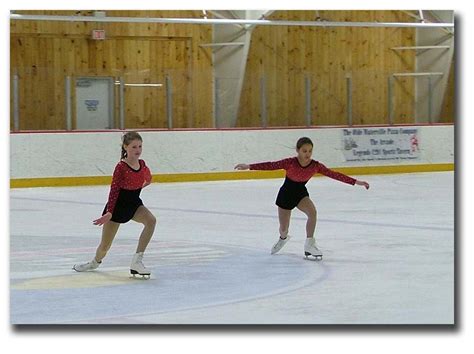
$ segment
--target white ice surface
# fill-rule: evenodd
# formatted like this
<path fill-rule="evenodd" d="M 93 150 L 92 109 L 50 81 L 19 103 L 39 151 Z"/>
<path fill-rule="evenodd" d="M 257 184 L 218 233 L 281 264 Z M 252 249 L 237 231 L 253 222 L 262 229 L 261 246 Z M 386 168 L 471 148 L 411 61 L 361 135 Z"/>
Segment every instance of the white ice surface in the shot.
<path fill-rule="evenodd" d="M 278 218 L 274 201 L 282 180 L 265 180 L 156 184 L 147 187 L 142 193 L 144 204 L 157 216 L 158 222 L 154 237 L 145 255 L 144 264 L 153 271 L 151 281 L 129 279 L 129 265 L 142 226 L 133 222 L 122 225 L 109 253 L 97 271 L 77 274 L 70 268 L 76 263 L 90 260 L 100 239 L 101 229 L 90 222 L 101 214 L 108 192 L 108 186 L 60 188 L 13 189 L 10 193 L 10 317 L 13 324 L 58 323 L 131 324 L 451 324 L 454 320 L 454 187 L 453 172 L 360 177 L 372 184 L 369 191 L 325 178 L 315 178 L 306 185 L 318 211 L 317 242 L 325 257 L 321 262 L 303 260 L 306 218 L 300 211 L 294 210 L 290 226 L 291 241 L 276 255 L 270 256 L 271 247 L 278 237 Z"/>

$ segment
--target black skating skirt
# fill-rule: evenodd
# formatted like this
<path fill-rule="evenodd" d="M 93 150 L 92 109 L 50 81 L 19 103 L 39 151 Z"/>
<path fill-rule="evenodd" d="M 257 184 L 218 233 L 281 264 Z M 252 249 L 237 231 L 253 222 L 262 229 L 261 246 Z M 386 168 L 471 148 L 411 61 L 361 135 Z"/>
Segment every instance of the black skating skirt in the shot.
<path fill-rule="evenodd" d="M 296 182 L 286 177 L 284 183 L 280 189 L 276 201 L 276 205 L 283 209 L 290 210 L 294 209 L 304 197 L 309 196 L 306 186 L 305 186 L 307 182 Z"/>
<path fill-rule="evenodd" d="M 136 190 L 129 190 L 121 189 L 112 215 L 111 221 L 119 223 L 125 223 L 131 220 L 135 214 L 137 210 L 143 203 L 140 197 L 141 188 Z M 107 210 L 107 203 L 102 214 L 102 215 L 106 214 Z"/>

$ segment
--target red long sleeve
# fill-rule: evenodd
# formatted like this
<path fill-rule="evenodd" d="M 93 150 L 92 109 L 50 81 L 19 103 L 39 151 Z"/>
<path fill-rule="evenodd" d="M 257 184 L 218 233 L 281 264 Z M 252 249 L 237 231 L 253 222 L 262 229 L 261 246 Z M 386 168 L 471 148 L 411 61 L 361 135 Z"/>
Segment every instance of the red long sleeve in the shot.
<path fill-rule="evenodd" d="M 147 183 L 151 183 L 152 177 L 151 172 L 148 167 L 148 166 L 145 165 L 144 168 L 144 176 L 145 180 Z"/>
<path fill-rule="evenodd" d="M 287 170 L 291 163 L 292 158 L 288 158 L 277 161 L 251 164 L 250 165 L 250 170 L 276 170 L 283 169 Z"/>
<path fill-rule="evenodd" d="M 346 183 L 354 185 L 356 181 L 355 179 L 338 172 L 331 170 L 321 163 L 313 160 L 306 166 L 301 166 L 296 156 L 294 157 L 272 162 L 264 162 L 249 165 L 251 170 L 275 170 L 282 169 L 286 170 L 286 176 L 290 179 L 296 182 L 307 182 L 314 174 L 319 173 L 336 180 Z"/>
<path fill-rule="evenodd" d="M 123 180 L 123 173 L 122 162 L 120 162 L 120 163 L 116 165 L 113 175 L 107 205 L 107 212 L 113 213 L 114 208 L 119 195 Z"/>
<path fill-rule="evenodd" d="M 328 168 L 323 164 L 319 162 L 317 162 L 318 168 L 317 173 L 323 174 L 324 175 L 328 177 L 348 184 L 354 185 L 356 181 L 357 180 L 353 178 L 341 173 L 332 170 Z"/>

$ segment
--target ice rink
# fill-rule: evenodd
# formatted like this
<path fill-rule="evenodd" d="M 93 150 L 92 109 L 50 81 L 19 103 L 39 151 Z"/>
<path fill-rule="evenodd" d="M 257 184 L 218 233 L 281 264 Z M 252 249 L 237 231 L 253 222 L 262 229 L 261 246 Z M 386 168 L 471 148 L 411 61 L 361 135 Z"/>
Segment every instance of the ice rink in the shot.
<path fill-rule="evenodd" d="M 107 257 L 95 272 L 77 273 L 71 269 L 74 264 L 92 259 L 100 239 L 101 229 L 90 222 L 100 216 L 108 195 L 108 186 L 56 188 L 11 189 L 10 194 L 10 317 L 12 324 L 451 324 L 454 320 L 454 182 L 453 172 L 360 176 L 372 185 L 370 189 L 343 184 L 327 178 L 314 178 L 306 185 L 318 211 L 316 238 L 325 258 L 320 262 L 303 260 L 306 217 L 295 209 L 290 226 L 291 240 L 277 255 L 270 255 L 270 250 L 278 235 L 277 209 L 274 203 L 282 179 L 189 183 L 153 184 L 142 191 L 142 199 L 158 220 L 154 237 L 145 254 L 144 263 L 153 272 L 150 280 L 129 279 L 129 264 L 136 247 L 141 225 L 131 222 L 122 226 Z"/>

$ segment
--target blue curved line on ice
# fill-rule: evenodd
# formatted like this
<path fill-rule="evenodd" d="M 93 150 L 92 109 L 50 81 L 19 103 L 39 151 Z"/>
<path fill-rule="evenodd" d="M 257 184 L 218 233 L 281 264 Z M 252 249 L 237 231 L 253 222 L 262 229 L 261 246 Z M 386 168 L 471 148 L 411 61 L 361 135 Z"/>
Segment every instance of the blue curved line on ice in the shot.
<path fill-rule="evenodd" d="M 291 292 L 317 282 L 322 282 L 329 277 L 330 269 L 321 262 L 310 262 L 291 254 L 272 256 L 261 250 L 248 247 L 231 246 L 217 243 L 206 243 L 202 245 L 229 251 L 231 255 L 204 265 L 181 266 L 171 265 L 152 268 L 154 279 L 147 281 L 135 281 L 122 285 L 93 288 L 32 290 L 11 290 L 11 322 L 15 324 L 48 323 L 76 323 L 85 321 L 91 323 L 97 320 L 117 319 L 150 315 L 157 315 L 170 312 L 198 309 L 254 300 Z"/>

